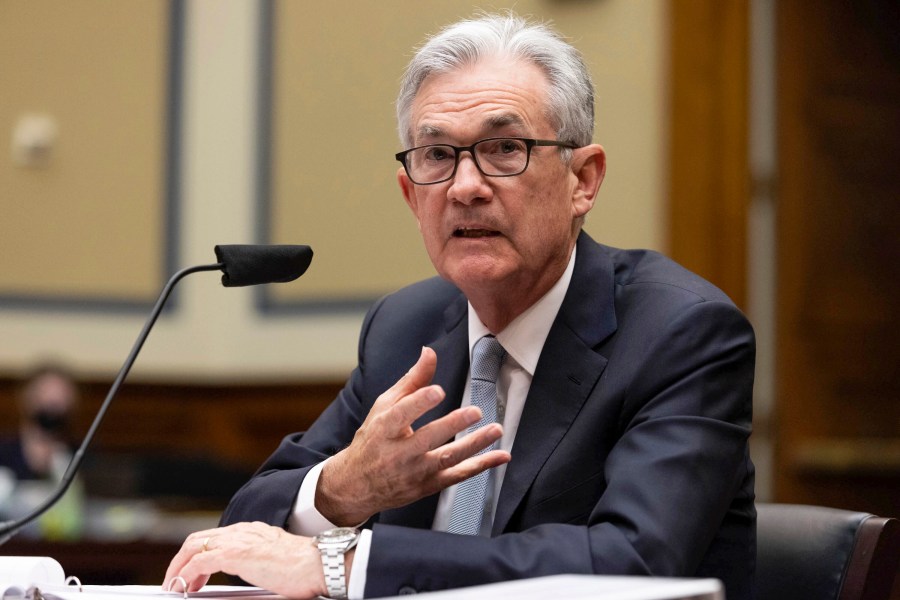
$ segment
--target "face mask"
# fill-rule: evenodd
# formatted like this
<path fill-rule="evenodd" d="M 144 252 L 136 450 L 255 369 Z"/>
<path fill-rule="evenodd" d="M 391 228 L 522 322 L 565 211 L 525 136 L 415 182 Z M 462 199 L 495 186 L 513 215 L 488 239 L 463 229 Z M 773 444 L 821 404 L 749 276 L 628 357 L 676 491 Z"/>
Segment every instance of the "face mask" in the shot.
<path fill-rule="evenodd" d="M 54 412 L 44 410 L 40 410 L 30 416 L 32 421 L 47 433 L 58 435 L 64 433 L 67 428 L 69 420 L 68 416 L 64 413 Z"/>

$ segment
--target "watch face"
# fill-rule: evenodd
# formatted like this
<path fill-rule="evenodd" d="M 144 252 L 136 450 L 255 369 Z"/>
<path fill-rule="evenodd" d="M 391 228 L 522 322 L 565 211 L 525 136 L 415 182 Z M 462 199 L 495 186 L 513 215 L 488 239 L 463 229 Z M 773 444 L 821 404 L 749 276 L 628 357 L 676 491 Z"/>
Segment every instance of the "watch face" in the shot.
<path fill-rule="evenodd" d="M 354 539 L 358 534 L 358 530 L 351 528 L 336 528 L 321 533 L 317 536 L 317 540 L 321 542 L 334 543 L 348 542 Z"/>

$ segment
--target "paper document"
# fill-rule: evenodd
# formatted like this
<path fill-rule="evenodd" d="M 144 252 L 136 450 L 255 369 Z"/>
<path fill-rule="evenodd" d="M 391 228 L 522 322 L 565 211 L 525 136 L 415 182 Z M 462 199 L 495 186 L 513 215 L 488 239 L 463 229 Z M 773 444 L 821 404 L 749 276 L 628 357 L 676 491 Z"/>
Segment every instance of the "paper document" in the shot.
<path fill-rule="evenodd" d="M 25 587 L 21 585 L 5 586 L 2 600 L 112 600 L 116 599 L 133 600 L 140 598 L 161 598 L 172 600 L 184 598 L 203 598 L 209 600 L 219 598 L 231 600 L 260 600 L 264 598 L 276 600 L 282 597 L 260 588 L 237 586 L 207 586 L 200 591 L 186 594 L 179 592 L 166 592 L 160 586 L 144 585 L 107 586 L 93 585 L 61 585 L 44 584 Z"/>
<path fill-rule="evenodd" d="M 0 585 L 4 586 L 11 585 L 29 585 L 42 583 L 47 584 L 63 585 L 65 581 L 64 570 L 57 560 L 47 557 L 0 557 Z"/>

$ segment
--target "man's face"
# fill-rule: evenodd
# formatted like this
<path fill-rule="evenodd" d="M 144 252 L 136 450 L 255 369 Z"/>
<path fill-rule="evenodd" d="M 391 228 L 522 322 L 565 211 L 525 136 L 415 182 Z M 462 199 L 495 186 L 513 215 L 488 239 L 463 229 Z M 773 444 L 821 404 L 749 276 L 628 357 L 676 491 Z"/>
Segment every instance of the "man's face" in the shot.
<path fill-rule="evenodd" d="M 401 167 L 398 177 L 404 196 L 416 217 L 428 253 L 439 274 L 462 289 L 471 300 L 478 294 L 543 294 L 562 275 L 578 232 L 572 221 L 589 210 L 594 198 L 574 193 L 580 184 L 571 167 L 563 163 L 556 147 L 534 147 L 526 172 L 514 177 L 486 177 L 478 171 L 469 152 L 462 152 L 455 177 L 446 182 L 423 186 L 412 184 Z M 538 67 L 524 62 L 493 59 L 425 79 L 411 108 L 411 126 L 415 146 L 439 143 L 464 146 L 488 137 L 518 137 L 555 140 L 556 134 L 546 115 L 546 77 Z"/>

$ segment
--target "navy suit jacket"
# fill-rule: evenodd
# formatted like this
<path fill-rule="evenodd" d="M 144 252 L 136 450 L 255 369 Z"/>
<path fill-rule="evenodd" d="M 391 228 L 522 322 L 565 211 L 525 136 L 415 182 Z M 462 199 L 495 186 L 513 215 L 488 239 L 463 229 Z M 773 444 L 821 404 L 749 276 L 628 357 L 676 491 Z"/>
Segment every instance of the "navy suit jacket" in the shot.
<path fill-rule="evenodd" d="M 572 280 L 539 359 L 501 488 L 491 539 L 430 531 L 438 495 L 378 514 L 372 519 L 373 537 L 366 582 L 366 596 L 394 595 L 402 591 L 439 589 L 559 573 L 638 574 L 665 576 L 713 576 L 724 580 L 728 599 L 751 598 L 755 556 L 754 470 L 748 452 L 755 350 L 753 331 L 744 316 L 720 290 L 655 252 L 620 250 L 600 245 L 581 233 Z M 306 433 L 289 436 L 234 498 L 223 516 L 223 524 L 256 519 L 284 527 L 304 476 L 311 467 L 348 445 L 376 398 L 399 379 L 417 359 L 423 344 L 435 349 L 438 360 L 434 381 L 446 391 L 445 401 L 418 421 L 415 427 L 459 407 L 468 368 L 467 301 L 457 287 L 435 277 L 378 300 L 364 320 L 359 347 L 359 361 L 344 389 Z"/>

